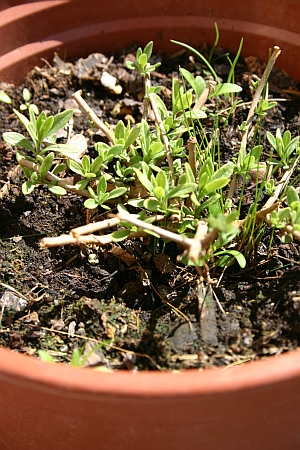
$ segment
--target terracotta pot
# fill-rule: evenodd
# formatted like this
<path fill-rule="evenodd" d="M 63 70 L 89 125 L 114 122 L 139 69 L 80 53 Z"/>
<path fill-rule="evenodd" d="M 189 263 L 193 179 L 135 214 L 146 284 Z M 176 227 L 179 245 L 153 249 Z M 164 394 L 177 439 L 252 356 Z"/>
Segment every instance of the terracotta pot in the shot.
<path fill-rule="evenodd" d="M 192 370 L 177 374 L 156 372 L 134 373 L 121 372 L 107 374 L 73 368 L 66 366 L 48 364 L 1 348 L 0 353 L 0 448 L 14 450 L 80 450 L 84 449 L 179 450 L 221 450 L 294 450 L 300 447 L 300 353 L 297 351 L 264 361 L 247 363 L 236 368 L 201 371 Z M 29 69 L 40 62 L 40 57 L 52 57 L 55 50 L 63 57 L 84 56 L 93 51 L 109 52 L 136 40 L 145 45 L 151 39 L 155 41 L 155 48 L 167 51 L 179 48 L 170 44 L 169 38 L 180 40 L 195 46 L 205 42 L 212 43 L 214 38 L 214 21 L 220 29 L 220 45 L 236 52 L 241 36 L 245 39 L 244 54 L 253 54 L 264 60 L 268 57 L 268 48 L 278 44 L 282 49 L 279 64 L 291 75 L 299 79 L 300 67 L 300 38 L 299 33 L 300 3 L 294 0 L 280 1 L 241 0 L 237 3 L 230 0 L 153 0 L 149 2 L 130 0 L 107 2 L 100 0 L 13 1 L 0 0 L 0 80 L 19 82 Z"/>

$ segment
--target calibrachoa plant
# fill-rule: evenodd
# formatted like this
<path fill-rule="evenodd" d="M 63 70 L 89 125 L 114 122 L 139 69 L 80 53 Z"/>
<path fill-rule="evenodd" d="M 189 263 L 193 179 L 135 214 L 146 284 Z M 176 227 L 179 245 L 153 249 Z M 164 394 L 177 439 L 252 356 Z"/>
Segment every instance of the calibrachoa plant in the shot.
<path fill-rule="evenodd" d="M 204 268 L 207 274 L 211 265 L 228 266 L 235 260 L 244 268 L 249 254 L 249 247 L 245 243 L 257 239 L 253 234 L 257 224 L 277 229 L 284 242 L 300 236 L 300 202 L 297 191 L 291 185 L 290 180 L 299 159 L 299 137 L 293 138 L 288 130 L 282 135 L 278 129 L 275 136 L 268 132 L 267 137 L 273 151 L 267 161 L 261 161 L 263 146 L 249 140 L 248 135 L 255 117 L 260 121 L 268 109 L 275 106 L 263 93 L 268 81 L 268 77 L 280 51 L 276 46 L 262 78 L 254 87 L 255 93 L 247 120 L 239 125 L 242 136 L 239 151 L 233 159 L 223 164 L 218 154 L 217 129 L 213 141 L 207 144 L 205 150 L 197 141 L 202 122 L 211 112 L 206 107 L 207 100 L 213 98 L 217 106 L 221 99 L 229 104 L 228 115 L 242 102 L 236 95 L 242 88 L 234 83 L 234 69 L 241 49 L 233 62 L 227 82 L 221 83 L 209 62 L 195 50 L 185 44 L 177 43 L 189 49 L 206 62 L 210 75 L 206 79 L 183 68 L 179 69 L 180 79 L 174 78 L 172 84 L 172 108 L 168 110 L 160 95 L 161 87 L 151 85 L 151 73 L 159 68 L 159 63 L 151 64 L 153 43 L 149 42 L 144 49 L 139 48 L 136 53 L 136 60 L 126 62 L 127 69 L 138 71 L 144 82 L 143 116 L 140 123 L 133 126 L 120 120 L 115 127 L 104 124 L 89 107 L 78 90 L 73 97 L 95 125 L 104 133 L 106 140 L 95 145 L 96 157 L 82 156 L 76 146 L 57 143 L 56 133 L 69 123 L 73 111 L 67 110 L 54 116 L 39 111 L 30 102 L 30 95 L 23 93 L 24 101 L 20 108 L 23 112 L 13 110 L 26 130 L 26 134 L 11 132 L 4 133 L 3 138 L 6 142 L 21 149 L 17 151 L 17 159 L 27 179 L 22 188 L 24 195 L 30 194 L 37 185 L 44 184 L 56 195 L 66 195 L 70 191 L 86 197 L 84 206 L 90 209 L 101 208 L 116 213 L 102 222 L 91 224 L 83 230 L 74 230 L 66 237 L 43 239 L 42 246 L 73 244 L 100 244 L 135 237 L 145 233 L 182 244 L 186 250 L 182 256 L 182 261 Z M 244 180 L 242 190 L 250 177 L 256 181 L 256 191 L 255 200 L 246 217 L 241 218 L 241 200 L 237 208 L 232 201 L 238 178 Z M 119 231 L 96 237 L 90 233 L 117 225 Z M 80 177 L 76 184 L 70 185 L 63 177 L 68 171 Z M 263 191 L 269 198 L 267 203 L 259 210 L 258 199 Z M 284 168 L 281 183 L 276 186 L 275 177 Z M 5 93 L 0 93 L 0 100 L 10 102 Z M 183 136 L 189 136 L 185 142 Z"/>

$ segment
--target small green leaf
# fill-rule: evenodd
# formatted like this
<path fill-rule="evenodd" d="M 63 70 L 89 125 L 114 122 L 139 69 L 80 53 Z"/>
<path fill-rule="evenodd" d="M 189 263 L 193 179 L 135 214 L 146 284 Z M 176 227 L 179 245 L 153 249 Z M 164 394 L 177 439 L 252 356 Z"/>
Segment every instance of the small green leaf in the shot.
<path fill-rule="evenodd" d="M 22 92 L 22 95 L 25 102 L 29 102 L 31 98 L 31 96 L 30 91 L 26 88 L 24 88 Z"/>
<path fill-rule="evenodd" d="M 52 152 L 50 152 L 45 158 L 42 163 L 40 167 L 40 173 L 43 178 L 44 178 L 46 174 L 51 168 L 53 163 L 54 157 L 54 153 Z"/>
<path fill-rule="evenodd" d="M 288 190 L 287 191 L 287 202 L 290 207 L 293 202 L 299 202 L 299 197 L 296 190 L 293 186 L 289 186 Z"/>
<path fill-rule="evenodd" d="M 43 126 L 43 125 L 47 119 L 46 114 L 43 110 L 40 115 L 35 119 L 35 115 L 33 114 L 31 114 L 33 118 L 33 123 L 35 123 L 37 130 L 40 130 Z"/>
<path fill-rule="evenodd" d="M 139 135 L 140 133 L 140 125 L 136 125 L 131 131 L 125 142 L 124 147 L 124 149 L 126 149 L 132 144 L 133 144 Z"/>
<path fill-rule="evenodd" d="M 26 116 L 22 114 L 18 111 L 14 109 L 13 110 L 15 114 L 16 114 L 18 118 L 25 127 L 27 130 L 27 128 L 29 121 Z"/>
<path fill-rule="evenodd" d="M 152 53 L 153 45 L 153 41 L 150 41 L 145 47 L 143 51 L 144 54 L 146 54 L 148 61 L 150 58 Z"/>
<path fill-rule="evenodd" d="M 180 185 L 173 188 L 167 193 L 166 198 L 167 199 L 178 197 L 183 197 L 191 193 L 195 190 L 196 186 L 194 183 L 188 183 L 184 185 Z"/>
<path fill-rule="evenodd" d="M 156 186 L 153 191 L 154 196 L 159 200 L 162 200 L 164 198 L 165 194 L 165 190 L 160 186 Z"/>
<path fill-rule="evenodd" d="M 188 182 L 191 183 L 195 183 L 195 178 L 190 165 L 189 163 L 185 163 L 185 168 L 187 179 Z"/>
<path fill-rule="evenodd" d="M 127 188 L 123 187 L 118 187 L 120 188 L 117 188 L 108 193 L 108 196 L 107 200 L 109 200 L 115 198 L 120 197 L 126 193 L 127 192 Z"/>
<path fill-rule="evenodd" d="M 141 183 L 150 193 L 154 191 L 153 190 L 154 186 L 152 184 L 149 180 L 144 173 L 142 173 L 139 169 L 133 168 L 138 178 Z"/>
<path fill-rule="evenodd" d="M 4 91 L 0 91 L 0 101 L 4 102 L 5 103 L 10 104 L 12 103 L 11 99 Z"/>
<path fill-rule="evenodd" d="M 124 124 L 123 121 L 119 120 L 117 124 L 114 131 L 115 135 L 115 138 L 117 142 L 122 139 L 125 140 L 125 131 L 126 129 Z"/>
<path fill-rule="evenodd" d="M 86 208 L 90 209 L 94 209 L 98 207 L 98 203 L 93 199 L 89 198 L 90 199 L 85 200 L 84 205 Z"/>
<path fill-rule="evenodd" d="M 22 184 L 22 193 L 25 195 L 27 195 L 31 193 L 34 189 L 36 185 L 36 184 L 31 181 L 26 181 L 26 182 Z"/>
<path fill-rule="evenodd" d="M 81 165 L 78 163 L 72 160 L 68 160 L 67 162 L 68 166 L 73 172 L 78 174 L 82 176 L 85 176 L 85 173 Z"/>
<path fill-rule="evenodd" d="M 90 172 L 90 161 L 88 156 L 86 155 L 84 155 L 82 159 L 82 166 L 84 171 L 86 172 Z"/>
<path fill-rule="evenodd" d="M 239 86 L 235 84 L 231 83 L 223 83 L 221 84 L 217 84 L 214 91 L 213 92 L 210 96 L 211 97 L 238 92 L 241 92 L 242 90 L 243 89 Z"/>
<path fill-rule="evenodd" d="M 276 149 L 276 140 L 274 136 L 268 131 L 267 131 L 266 135 L 269 142 L 274 149 Z"/>
<path fill-rule="evenodd" d="M 157 186 L 161 187 L 164 193 L 167 188 L 168 182 L 167 177 L 164 171 L 162 170 L 160 170 L 157 175 L 156 178 L 156 180 Z"/>
<path fill-rule="evenodd" d="M 36 126 L 36 125 L 31 122 L 29 122 L 27 126 L 27 130 L 30 135 L 30 136 L 33 141 L 37 151 L 39 151 L 39 147 L 40 143 L 38 137 Z"/>
<path fill-rule="evenodd" d="M 219 178 L 207 183 L 204 187 L 204 190 L 207 194 L 211 192 L 215 192 L 217 190 L 222 188 L 228 184 L 230 180 L 230 178 Z"/>
<path fill-rule="evenodd" d="M 149 161 L 154 158 L 161 158 L 165 153 L 163 146 L 163 144 L 159 141 L 155 141 L 157 142 L 152 142 L 149 149 L 148 159 Z M 145 162 L 147 162 L 146 159 L 145 157 Z"/>
<path fill-rule="evenodd" d="M 279 222 L 283 222 L 284 221 L 289 220 L 291 213 L 291 208 L 289 207 L 285 207 L 287 208 L 279 209 L 277 216 Z"/>
<path fill-rule="evenodd" d="M 291 140 L 291 134 L 289 130 L 288 130 L 284 132 L 282 139 L 284 148 L 286 148 L 289 144 Z"/>
<path fill-rule="evenodd" d="M 42 129 L 38 129 L 38 136 L 41 143 L 50 133 L 51 128 L 53 125 L 54 120 L 53 116 L 49 116 L 44 122 L 41 128 Z"/>
<path fill-rule="evenodd" d="M 67 167 L 67 165 L 62 163 L 62 164 L 57 165 L 54 169 L 52 173 L 55 175 L 59 174 L 60 173 L 65 171 Z"/>
<path fill-rule="evenodd" d="M 126 61 L 126 67 L 131 70 L 139 70 L 139 68 L 136 63 L 135 63 L 132 61 Z"/>
<path fill-rule="evenodd" d="M 181 74 L 188 82 L 193 89 L 196 95 L 197 100 L 200 97 L 206 86 L 206 82 L 205 81 L 201 76 L 197 76 L 196 78 L 187 70 L 183 68 L 179 68 Z"/>
<path fill-rule="evenodd" d="M 138 64 L 140 67 L 140 68 L 144 69 L 147 63 L 147 55 L 143 53 L 142 53 L 137 60 Z"/>
<path fill-rule="evenodd" d="M 113 242 L 118 242 L 126 239 L 130 233 L 130 230 L 120 230 L 112 233 L 111 235 Z"/>
<path fill-rule="evenodd" d="M 117 144 L 112 147 L 109 147 L 104 153 L 104 161 L 105 163 L 110 162 L 116 157 L 121 154 L 124 147 L 122 146 L 124 145 Z"/>
<path fill-rule="evenodd" d="M 22 134 L 14 132 L 5 132 L 4 134 L 3 132 L 3 137 L 4 141 L 12 145 L 25 148 L 33 152 L 34 154 L 34 148 L 28 139 L 23 136 Z"/>
<path fill-rule="evenodd" d="M 37 106 L 34 104 L 30 104 L 28 108 L 30 113 L 31 110 L 35 115 L 37 115 L 39 114 L 39 110 Z"/>
<path fill-rule="evenodd" d="M 81 359 L 82 354 L 80 350 L 77 348 L 76 347 L 73 351 L 72 356 L 70 362 L 71 365 L 76 367 L 80 367 L 82 366 Z"/>
<path fill-rule="evenodd" d="M 230 177 L 232 174 L 234 169 L 234 165 L 232 162 L 228 162 L 222 166 L 213 174 L 212 179 L 213 180 L 219 179 L 222 178 L 230 178 Z"/>
<path fill-rule="evenodd" d="M 53 151 L 57 153 L 59 153 L 66 156 L 71 155 L 77 155 L 80 151 L 77 147 L 65 144 L 53 144 L 49 146 L 42 152 L 42 153 L 46 151 Z"/>
<path fill-rule="evenodd" d="M 160 211 L 159 204 L 157 200 L 153 199 L 148 199 L 144 200 L 143 204 L 146 209 L 152 212 L 156 212 Z"/>
<path fill-rule="evenodd" d="M 107 189 L 107 184 L 106 180 L 104 176 L 103 176 L 99 179 L 97 187 L 97 194 L 100 199 L 101 195 L 101 194 L 105 194 Z"/>
<path fill-rule="evenodd" d="M 49 363 L 55 363 L 55 361 L 53 357 L 47 352 L 43 350 L 38 350 L 38 354 L 41 361 Z"/>
<path fill-rule="evenodd" d="M 98 174 L 102 166 L 103 162 L 103 158 L 100 156 L 99 156 L 94 160 L 93 161 L 91 165 L 90 171 L 95 174 Z"/>
<path fill-rule="evenodd" d="M 48 188 L 52 193 L 58 196 L 62 196 L 67 194 L 66 188 L 65 190 L 63 187 L 56 185 L 53 186 L 49 185 Z"/>
<path fill-rule="evenodd" d="M 75 185 L 75 189 L 79 191 L 80 191 L 86 188 L 88 184 L 89 184 L 91 180 L 87 179 L 82 180 L 78 181 Z"/>
<path fill-rule="evenodd" d="M 73 112 L 73 110 L 69 109 L 71 110 L 66 110 L 54 116 L 54 119 L 53 124 L 50 130 L 49 129 L 49 134 L 51 134 L 55 133 L 65 126 L 69 121 L 72 116 Z"/>
<path fill-rule="evenodd" d="M 239 252 L 235 250 L 225 250 L 213 254 L 216 256 L 221 256 L 220 260 L 218 262 L 220 263 L 217 265 L 221 265 L 223 267 L 228 263 L 230 262 L 231 257 L 234 257 L 237 261 L 241 268 L 245 268 L 246 264 L 246 260 L 242 253 Z"/>

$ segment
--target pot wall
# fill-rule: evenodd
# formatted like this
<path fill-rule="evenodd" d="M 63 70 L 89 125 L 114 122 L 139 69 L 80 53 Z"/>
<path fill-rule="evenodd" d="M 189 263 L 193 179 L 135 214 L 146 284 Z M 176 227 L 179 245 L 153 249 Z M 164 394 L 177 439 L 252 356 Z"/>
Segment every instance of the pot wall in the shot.
<path fill-rule="evenodd" d="M 96 51 L 109 52 L 124 47 L 134 40 L 144 46 L 149 40 L 154 40 L 156 49 L 166 51 L 176 51 L 179 47 L 170 43 L 170 39 L 185 41 L 191 45 L 198 46 L 206 42 L 212 44 L 215 37 L 213 22 L 217 22 L 220 30 L 220 45 L 234 52 L 238 49 L 240 39 L 244 37 L 243 53 L 247 55 L 253 53 L 264 61 L 268 58 L 268 48 L 278 45 L 282 48 L 279 64 L 286 69 L 289 74 L 300 80 L 300 61 L 299 57 L 300 41 L 298 21 L 300 8 L 298 0 L 247 1 L 243 0 L 238 3 L 228 0 L 203 0 L 193 1 L 171 0 L 156 0 L 149 2 L 143 2 L 136 0 L 129 0 L 109 2 L 90 0 L 51 0 L 24 2 L 13 0 L 0 0 L 0 80 L 19 82 L 34 64 L 41 64 L 41 57 L 48 57 L 50 61 L 57 50 L 62 58 L 70 58 L 76 56 L 83 56 Z"/>
<path fill-rule="evenodd" d="M 154 372 L 133 374 L 126 372 L 106 374 L 59 365 L 47 364 L 37 360 L 0 349 L 0 448 L 14 450 L 80 450 L 87 449 L 154 450 L 198 450 L 202 448 L 206 450 L 295 450 L 300 447 L 300 354 L 295 352 L 265 361 L 247 364 L 231 369 L 199 371 L 193 370 L 175 374 Z"/>
<path fill-rule="evenodd" d="M 300 353 L 295 352 L 265 361 L 245 364 L 236 368 L 201 372 L 193 370 L 178 374 L 153 372 L 135 374 L 122 372 L 107 374 L 44 363 L 0 348 L 0 448 L 14 450 L 80 450 L 84 449 L 179 450 L 220 450 L 294 450 L 300 447 Z M 121 48 L 132 41 L 139 41 L 141 46 L 154 39 L 156 50 L 175 51 L 179 48 L 169 43 L 170 38 L 183 41 L 194 46 L 214 42 L 214 22 L 218 23 L 220 31 L 220 45 L 236 53 L 241 38 L 244 37 L 244 55 L 254 54 L 265 61 L 269 48 L 278 45 L 283 49 L 278 63 L 295 77 L 300 80 L 299 35 L 300 2 L 294 1 L 278 1 L 242 0 L 238 3 L 224 0 L 204 1 L 154 0 L 147 2 L 128 0 L 109 2 L 86 0 L 24 1 L 0 0 L 0 81 L 21 82 L 24 75 L 36 64 L 41 64 L 41 57 L 51 58 L 56 50 L 62 58 L 84 56 L 93 51 L 107 52 Z"/>

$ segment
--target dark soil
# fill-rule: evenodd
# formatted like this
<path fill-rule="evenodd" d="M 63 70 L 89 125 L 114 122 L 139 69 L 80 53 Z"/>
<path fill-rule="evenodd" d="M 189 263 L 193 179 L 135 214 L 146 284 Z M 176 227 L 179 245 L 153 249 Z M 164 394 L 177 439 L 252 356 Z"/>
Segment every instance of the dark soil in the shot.
<path fill-rule="evenodd" d="M 247 268 L 241 272 L 238 266 L 231 267 L 223 274 L 220 269 L 212 269 L 211 276 L 216 283 L 204 293 L 198 285 L 195 269 L 177 263 L 178 250 L 174 244 L 165 244 L 148 239 L 123 242 L 102 247 L 66 247 L 43 250 L 39 247 L 42 237 L 68 233 L 72 228 L 104 218 L 103 210 L 87 212 L 83 205 L 84 199 L 75 196 L 55 197 L 43 185 L 36 188 L 31 195 L 24 197 L 20 189 L 25 177 L 15 161 L 15 149 L 0 141 L 0 318 L 0 345 L 19 352 L 37 356 L 38 349 L 45 350 L 58 361 L 69 362 L 76 347 L 88 355 L 86 365 L 116 369 L 157 370 L 227 366 L 296 349 L 300 343 L 300 290 L 299 243 L 282 244 L 275 235 L 271 253 L 267 256 L 270 234 L 266 230 L 258 247 L 254 248 Z M 19 131 L 19 124 L 12 110 L 22 104 L 22 88 L 28 87 L 32 95 L 32 101 L 42 110 L 55 114 L 72 105 L 72 92 L 83 89 L 83 96 L 104 122 L 115 123 L 120 119 L 136 122 L 141 118 L 142 84 L 139 78 L 124 68 L 124 56 L 117 55 L 111 60 L 98 55 L 84 61 L 80 60 L 72 65 L 55 58 L 53 64 L 31 71 L 21 87 L 0 85 L 13 99 L 13 106 L 0 103 L 1 131 Z M 297 85 L 282 71 L 275 68 L 270 78 L 270 94 L 275 98 L 287 99 L 269 112 L 264 121 L 264 129 L 274 133 L 279 126 L 282 131 L 289 129 L 294 137 L 299 128 L 300 92 Z M 157 54 L 155 60 L 162 60 L 162 66 L 152 76 L 153 82 L 162 85 L 165 102 L 170 104 L 171 84 L 179 65 L 199 74 L 204 68 L 185 51 L 165 58 Z M 247 109 L 239 108 L 227 127 L 220 122 L 220 149 L 225 161 L 235 155 L 240 139 L 237 126 L 246 118 Z M 238 63 L 235 81 L 243 87 L 243 102 L 251 101 L 250 80 L 262 74 L 263 66 L 256 58 L 250 57 Z M 104 138 L 79 111 L 75 111 L 74 131 L 88 137 L 88 154 L 93 155 L 93 145 Z M 100 84 L 99 77 L 104 69 L 116 77 L 124 90 L 118 95 L 111 93 Z M 225 82 L 229 69 L 223 50 L 219 50 L 213 66 Z M 245 211 L 252 202 L 253 189 L 250 184 L 244 203 Z M 211 134 L 213 117 L 203 121 L 207 137 Z M 200 310 L 199 306 L 204 297 L 206 306 Z M 126 53 L 126 58 L 131 58 L 134 48 Z M 95 351 L 90 351 L 97 343 L 101 343 Z M 67 134 L 61 133 L 62 142 Z M 262 135 L 262 142 L 268 147 Z"/>

